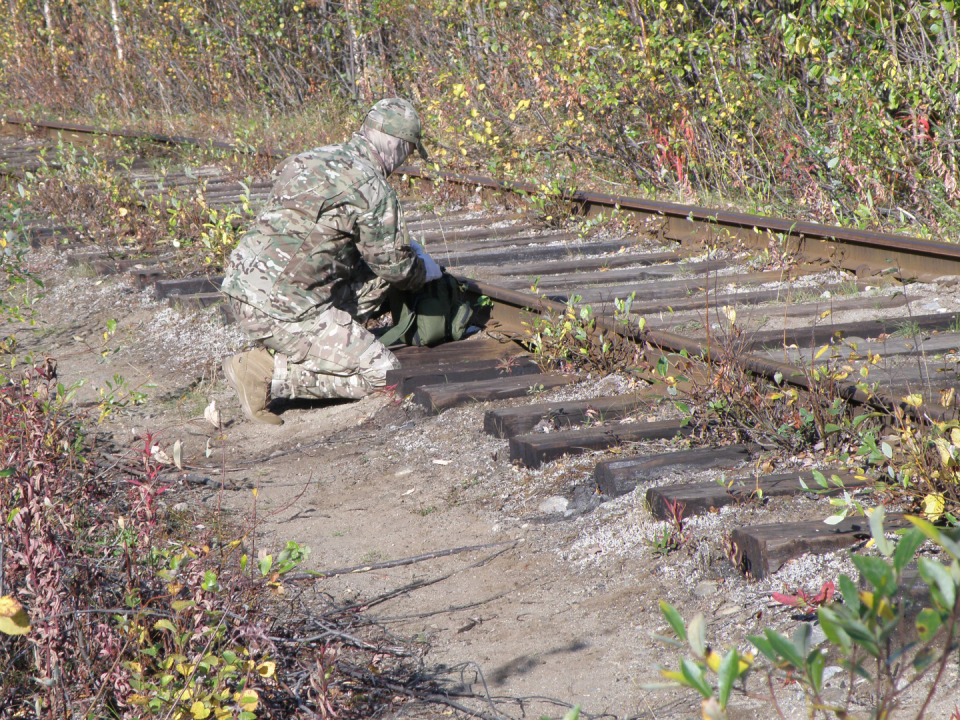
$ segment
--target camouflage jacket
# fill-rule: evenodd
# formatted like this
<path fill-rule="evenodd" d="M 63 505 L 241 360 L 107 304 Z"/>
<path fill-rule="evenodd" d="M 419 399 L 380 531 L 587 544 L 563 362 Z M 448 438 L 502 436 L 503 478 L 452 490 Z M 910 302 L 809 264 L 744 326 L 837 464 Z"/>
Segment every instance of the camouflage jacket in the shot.
<path fill-rule="evenodd" d="M 342 145 L 317 148 L 291 157 L 276 171 L 279 176 L 253 226 L 242 237 L 228 262 L 222 292 L 256 307 L 274 318 L 289 321 L 299 320 L 315 308 L 328 304 L 340 284 L 349 284 L 373 274 L 402 290 L 418 290 L 425 280 L 424 264 L 411 249 L 398 198 L 386 181 L 385 174 L 372 146 L 365 138 L 357 135 Z"/>

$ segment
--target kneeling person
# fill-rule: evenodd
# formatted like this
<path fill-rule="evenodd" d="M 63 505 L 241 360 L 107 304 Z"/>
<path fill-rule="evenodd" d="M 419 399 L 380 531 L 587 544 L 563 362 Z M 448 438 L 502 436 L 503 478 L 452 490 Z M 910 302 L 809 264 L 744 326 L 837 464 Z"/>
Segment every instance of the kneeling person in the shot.
<path fill-rule="evenodd" d="M 437 265 L 415 244 L 411 246 L 397 196 L 385 180 L 415 148 L 425 160 L 420 119 L 410 103 L 396 98 L 381 100 L 370 110 L 358 132 L 345 144 L 314 149 L 288 158 L 278 171 L 279 176 L 253 226 L 242 238 L 230 258 L 222 287 L 247 337 L 256 347 L 224 361 L 225 378 L 239 396 L 244 414 L 253 422 L 279 425 L 283 420 L 266 409 L 270 398 L 362 398 L 385 384 L 387 371 L 400 367 L 395 355 L 360 324 L 378 311 L 389 288 L 414 292 L 441 274 Z"/>

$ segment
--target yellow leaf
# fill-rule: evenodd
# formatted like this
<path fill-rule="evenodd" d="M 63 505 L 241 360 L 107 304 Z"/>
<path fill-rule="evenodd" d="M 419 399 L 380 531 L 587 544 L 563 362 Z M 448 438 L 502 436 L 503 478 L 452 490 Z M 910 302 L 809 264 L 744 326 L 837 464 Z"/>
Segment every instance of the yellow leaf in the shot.
<path fill-rule="evenodd" d="M 257 672 L 261 677 L 269 678 L 274 676 L 276 667 L 276 663 L 272 661 L 266 661 L 257 667 Z"/>
<path fill-rule="evenodd" d="M 662 669 L 660 672 L 662 676 L 666 678 L 674 681 L 684 685 L 688 685 L 688 681 L 684 677 L 681 672 Z"/>
<path fill-rule="evenodd" d="M 720 706 L 718 701 L 715 697 L 711 697 L 702 701 L 701 707 L 703 720 L 728 720 L 728 716 L 726 710 Z"/>
<path fill-rule="evenodd" d="M 27 634 L 31 628 L 28 615 L 22 606 L 16 599 L 11 596 L 0 597 L 0 632 L 9 635 L 20 635 Z"/>
<path fill-rule="evenodd" d="M 960 428 L 952 428 L 950 435 L 952 444 L 956 447 L 960 447 Z"/>
<path fill-rule="evenodd" d="M 869 609 L 873 609 L 874 599 L 874 593 L 867 591 L 859 591 L 859 597 L 862 603 L 868 607 Z"/>
<path fill-rule="evenodd" d="M 134 705 L 146 705 L 149 699 L 142 695 L 135 694 L 128 698 L 127 703 Z"/>
<path fill-rule="evenodd" d="M 719 668 L 722 661 L 722 657 L 718 653 L 711 649 L 708 650 L 706 657 L 707 664 L 713 672 L 717 672 Z"/>
<path fill-rule="evenodd" d="M 128 214 L 128 210 L 125 208 L 122 208 L 122 207 L 118 209 L 118 214 L 120 217 L 124 217 Z"/>
<path fill-rule="evenodd" d="M 161 630 L 167 630 L 176 633 L 176 628 L 169 619 L 164 618 L 159 620 L 154 623 L 154 629 Z"/>
<path fill-rule="evenodd" d="M 942 465 L 948 467 L 953 459 L 952 446 L 941 438 L 935 438 L 934 443 L 939 453 Z"/>
<path fill-rule="evenodd" d="M 903 397 L 904 402 L 911 406 L 915 407 L 919 407 L 923 402 L 923 398 L 921 394 L 917 393 L 918 394 L 913 394 Z"/>
<path fill-rule="evenodd" d="M 820 319 L 823 319 L 829 316 L 832 312 L 830 309 L 824 311 L 824 312 L 820 314 Z"/>
<path fill-rule="evenodd" d="M 242 709 L 248 712 L 256 710 L 259 701 L 259 697 L 256 691 L 251 689 L 245 689 L 242 693 L 239 699 L 239 703 Z"/>
<path fill-rule="evenodd" d="M 826 345 L 824 346 L 818 350 L 814 358 L 815 360 L 820 358 L 829 348 L 831 346 L 827 345 Z"/>
<path fill-rule="evenodd" d="M 945 498 L 943 494 L 936 493 L 925 496 L 922 502 L 923 506 L 923 514 L 929 521 L 936 522 L 941 516 L 945 507 Z"/>
<path fill-rule="evenodd" d="M 201 701 L 198 700 L 192 704 L 190 710 L 192 717 L 196 720 L 203 720 L 209 717 L 211 713 L 210 709 Z"/>

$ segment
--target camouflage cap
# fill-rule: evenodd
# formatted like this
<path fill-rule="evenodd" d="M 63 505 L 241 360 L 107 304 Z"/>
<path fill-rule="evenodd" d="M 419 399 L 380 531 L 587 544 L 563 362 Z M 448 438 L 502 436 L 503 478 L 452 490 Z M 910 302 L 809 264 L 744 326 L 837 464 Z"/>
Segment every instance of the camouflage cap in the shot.
<path fill-rule="evenodd" d="M 427 160 L 428 154 L 422 142 L 422 125 L 418 114 L 410 102 L 400 98 L 387 98 L 377 102 L 371 109 L 364 120 L 363 124 L 387 134 L 414 143 L 422 159 Z"/>

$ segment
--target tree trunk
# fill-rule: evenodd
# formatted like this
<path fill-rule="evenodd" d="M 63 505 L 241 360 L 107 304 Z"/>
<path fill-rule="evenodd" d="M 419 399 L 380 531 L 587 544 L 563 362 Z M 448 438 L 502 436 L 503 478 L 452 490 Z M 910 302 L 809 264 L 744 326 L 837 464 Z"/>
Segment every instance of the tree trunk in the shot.
<path fill-rule="evenodd" d="M 118 0 L 110 0 L 110 7 L 113 33 L 117 58 L 119 62 L 122 66 L 124 58 L 123 47 L 120 28 L 120 14 L 118 4 Z"/>
<path fill-rule="evenodd" d="M 49 0 L 44 0 L 43 5 L 43 11 L 46 31 L 48 38 L 48 45 L 51 61 L 54 80 L 54 84 L 59 84 L 59 70 L 54 39 L 52 14 Z"/>

